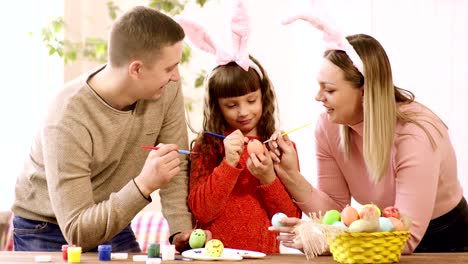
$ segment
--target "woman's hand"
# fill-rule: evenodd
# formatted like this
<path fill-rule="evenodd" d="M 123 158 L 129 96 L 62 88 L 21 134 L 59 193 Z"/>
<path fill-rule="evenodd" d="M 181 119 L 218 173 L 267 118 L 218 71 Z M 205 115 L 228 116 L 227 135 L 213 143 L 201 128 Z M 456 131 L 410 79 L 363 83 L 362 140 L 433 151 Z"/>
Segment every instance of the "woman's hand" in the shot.
<path fill-rule="evenodd" d="M 303 247 L 302 243 L 298 241 L 294 241 L 295 237 L 295 233 L 293 232 L 296 225 L 300 223 L 301 219 L 293 217 L 286 217 L 288 218 L 283 218 L 279 220 L 279 223 L 283 226 L 272 226 L 268 227 L 268 230 L 278 233 L 277 239 L 281 242 L 282 245 L 292 248 L 297 249 L 302 251 Z"/>
<path fill-rule="evenodd" d="M 226 137 L 223 141 L 224 146 L 225 150 L 225 157 L 226 161 L 230 166 L 235 167 L 236 167 L 239 161 L 244 149 L 244 145 L 248 140 L 248 138 L 244 137 L 244 136 L 240 130 L 238 129 L 233 132 Z"/>
<path fill-rule="evenodd" d="M 271 140 L 268 144 L 270 150 L 269 152 L 272 159 L 275 162 L 274 167 L 277 175 L 281 177 L 286 175 L 291 172 L 299 172 L 298 165 L 297 154 L 293 144 L 287 135 L 283 136 L 282 137 L 281 132 L 276 132 L 271 136 Z"/>
<path fill-rule="evenodd" d="M 246 163 L 248 169 L 252 174 L 255 177 L 260 181 L 260 184 L 265 185 L 273 182 L 276 178 L 272 160 L 268 150 L 264 144 L 263 146 L 264 150 L 264 154 L 260 154 L 250 153 L 249 157 Z"/>

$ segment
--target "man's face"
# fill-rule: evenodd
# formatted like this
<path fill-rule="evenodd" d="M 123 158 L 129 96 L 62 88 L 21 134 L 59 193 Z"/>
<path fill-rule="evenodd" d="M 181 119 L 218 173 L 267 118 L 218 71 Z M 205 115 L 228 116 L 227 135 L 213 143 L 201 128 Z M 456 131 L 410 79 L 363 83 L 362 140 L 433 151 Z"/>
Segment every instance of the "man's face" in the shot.
<path fill-rule="evenodd" d="M 140 94 L 139 99 L 156 99 L 160 98 L 165 89 L 165 85 L 172 81 L 178 81 L 180 77 L 178 66 L 182 56 L 182 41 L 180 41 L 171 46 L 167 46 L 161 49 L 157 57 L 152 65 L 142 67 L 141 77 L 142 85 L 138 92 Z"/>

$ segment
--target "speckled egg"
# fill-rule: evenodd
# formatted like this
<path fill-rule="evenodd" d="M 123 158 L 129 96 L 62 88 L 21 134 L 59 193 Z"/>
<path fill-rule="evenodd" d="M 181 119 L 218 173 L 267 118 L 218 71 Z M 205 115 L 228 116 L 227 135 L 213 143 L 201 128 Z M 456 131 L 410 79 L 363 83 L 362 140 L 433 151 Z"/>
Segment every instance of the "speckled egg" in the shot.
<path fill-rule="evenodd" d="M 220 257 L 224 249 L 224 245 L 223 244 L 220 240 L 216 239 L 212 239 L 208 241 L 205 246 L 206 253 L 210 256 L 215 257 Z"/>
<path fill-rule="evenodd" d="M 258 155 L 264 153 L 264 148 L 263 143 L 256 139 L 252 139 L 248 142 L 247 146 L 247 150 L 249 154 L 254 153 Z"/>
<path fill-rule="evenodd" d="M 271 220 L 272 225 L 275 226 L 285 226 L 278 221 L 283 218 L 287 218 L 287 215 L 283 213 L 279 212 L 275 214 L 274 214 Z"/>
<path fill-rule="evenodd" d="M 206 236 L 205 232 L 201 229 L 196 229 L 192 231 L 192 232 L 189 239 L 189 244 L 192 249 L 204 247 L 202 246 L 205 244 Z"/>

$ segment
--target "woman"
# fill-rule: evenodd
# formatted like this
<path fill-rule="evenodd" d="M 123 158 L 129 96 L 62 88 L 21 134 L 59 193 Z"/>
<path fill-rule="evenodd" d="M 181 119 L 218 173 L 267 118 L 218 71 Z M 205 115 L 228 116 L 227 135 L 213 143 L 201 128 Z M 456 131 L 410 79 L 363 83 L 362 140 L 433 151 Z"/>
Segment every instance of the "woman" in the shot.
<path fill-rule="evenodd" d="M 468 251 L 468 209 L 457 175 L 456 157 L 446 126 L 441 119 L 425 106 L 415 101 L 413 94 L 394 85 L 389 61 L 385 51 L 378 41 L 371 36 L 360 34 L 347 37 L 350 48 L 327 50 L 317 78 L 320 88 L 315 99 L 322 103 L 326 110 L 319 118 L 315 132 L 318 174 L 316 188 L 310 185 L 298 171 L 295 151 L 288 138 L 276 133 L 271 137 L 276 140 L 269 145 L 277 174 L 305 213 L 334 209 L 341 210 L 354 199 L 361 204 L 373 203 L 382 208 L 393 206 L 412 219 L 411 234 L 403 253 Z M 284 220 L 287 227 L 273 227 L 269 229 L 278 232 L 290 232 L 299 219 L 289 218 Z M 291 235 L 278 236 L 286 246 L 301 247 L 292 243 Z M 354 51 L 358 56 L 349 56 Z"/>

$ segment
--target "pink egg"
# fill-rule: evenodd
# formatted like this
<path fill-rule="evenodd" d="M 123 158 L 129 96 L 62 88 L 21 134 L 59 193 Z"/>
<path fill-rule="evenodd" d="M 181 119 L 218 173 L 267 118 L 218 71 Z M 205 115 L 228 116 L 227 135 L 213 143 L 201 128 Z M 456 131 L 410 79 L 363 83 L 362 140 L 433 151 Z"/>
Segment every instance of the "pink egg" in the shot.
<path fill-rule="evenodd" d="M 252 139 L 248 142 L 247 149 L 248 153 L 254 153 L 258 155 L 264 153 L 264 148 L 263 143 L 256 139 Z"/>

